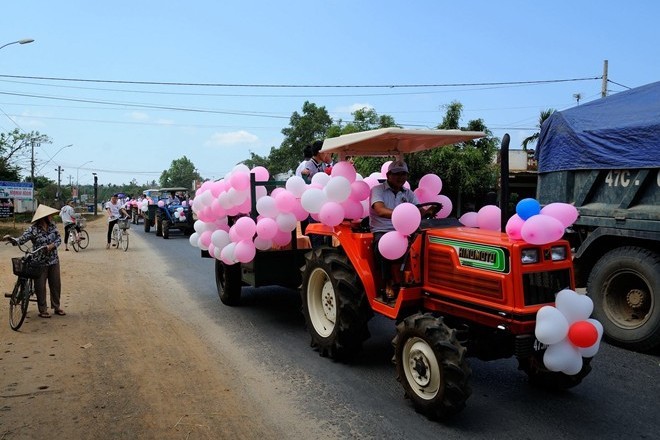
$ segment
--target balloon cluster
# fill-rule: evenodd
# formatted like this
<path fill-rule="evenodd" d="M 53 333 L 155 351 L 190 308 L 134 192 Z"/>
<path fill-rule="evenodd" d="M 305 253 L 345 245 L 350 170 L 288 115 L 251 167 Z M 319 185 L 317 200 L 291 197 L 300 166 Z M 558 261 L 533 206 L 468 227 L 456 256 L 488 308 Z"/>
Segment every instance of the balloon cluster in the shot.
<path fill-rule="evenodd" d="M 531 198 L 527 198 L 520 201 L 516 206 L 516 213 L 508 221 L 505 229 L 508 236 L 513 239 L 522 239 L 530 244 L 543 245 L 558 240 L 564 235 L 565 229 L 569 227 L 574 223 L 578 216 L 578 211 L 574 206 L 566 203 L 552 203 L 542 208 L 537 200 Z"/>
<path fill-rule="evenodd" d="M 552 203 L 542 208 L 537 200 L 529 197 L 520 201 L 516 206 L 516 213 L 507 222 L 505 230 L 509 238 L 518 240 L 522 239 L 530 244 L 543 245 L 560 239 L 564 234 L 565 229 L 573 224 L 578 216 L 578 211 L 574 206 L 566 203 Z M 469 212 L 462 215 L 459 220 L 464 226 L 496 231 L 501 231 L 501 209 L 494 205 L 486 205 L 477 212 Z"/>
<path fill-rule="evenodd" d="M 556 297 L 555 307 L 549 306 L 542 307 L 537 313 L 535 335 L 539 342 L 548 345 L 543 357 L 544 364 L 548 370 L 573 375 L 577 374 L 581 371 L 583 364 L 583 357 L 592 357 L 597 353 L 603 333 L 603 327 L 597 320 L 589 318 L 593 310 L 593 302 L 588 296 L 578 294 L 568 288 L 559 292 Z"/>

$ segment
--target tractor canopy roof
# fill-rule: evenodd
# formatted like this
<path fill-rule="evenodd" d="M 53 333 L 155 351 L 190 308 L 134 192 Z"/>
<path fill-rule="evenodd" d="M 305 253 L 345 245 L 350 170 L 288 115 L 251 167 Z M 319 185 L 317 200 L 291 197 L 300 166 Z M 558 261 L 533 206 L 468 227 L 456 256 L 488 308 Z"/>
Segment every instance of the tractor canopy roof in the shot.
<path fill-rule="evenodd" d="M 381 157 L 392 156 L 401 157 L 405 153 L 417 152 L 485 137 L 486 133 L 475 131 L 447 130 L 416 130 L 391 127 L 343 135 L 338 137 L 325 139 L 321 152 L 334 153 L 339 154 L 340 158 L 348 156 L 364 156 Z"/>

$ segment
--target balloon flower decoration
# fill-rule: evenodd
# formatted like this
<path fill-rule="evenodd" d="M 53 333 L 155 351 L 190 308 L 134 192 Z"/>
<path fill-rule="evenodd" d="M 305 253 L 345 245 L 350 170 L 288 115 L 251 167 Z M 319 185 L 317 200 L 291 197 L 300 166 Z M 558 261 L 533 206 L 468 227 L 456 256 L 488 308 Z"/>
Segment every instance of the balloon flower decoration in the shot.
<path fill-rule="evenodd" d="M 542 307 L 537 313 L 535 334 L 538 341 L 548 346 L 544 354 L 543 361 L 548 370 L 556 372 L 562 372 L 568 375 L 576 375 L 581 371 L 583 364 L 583 358 L 593 357 L 598 351 L 603 332 L 603 326 L 596 320 L 589 318 L 593 310 L 593 302 L 588 296 L 578 294 L 568 288 L 559 292 L 556 298 L 555 307 L 549 306 Z"/>
<path fill-rule="evenodd" d="M 509 219 L 505 228 L 508 236 L 513 239 L 522 239 L 530 244 L 543 245 L 559 239 L 564 235 L 564 231 L 574 223 L 578 216 L 578 211 L 574 206 L 566 203 L 552 203 L 542 208 L 537 200 L 531 198 L 527 198 L 520 201 L 516 206 L 516 214 Z"/>

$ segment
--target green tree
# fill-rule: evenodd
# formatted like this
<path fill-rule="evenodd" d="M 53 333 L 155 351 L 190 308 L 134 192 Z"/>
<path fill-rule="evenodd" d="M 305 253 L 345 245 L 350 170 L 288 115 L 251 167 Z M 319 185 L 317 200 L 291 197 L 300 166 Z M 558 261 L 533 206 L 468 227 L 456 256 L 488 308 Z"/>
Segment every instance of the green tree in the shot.
<path fill-rule="evenodd" d="M 540 135 L 540 130 L 542 125 L 544 121 L 550 117 L 556 110 L 551 108 L 550 109 L 542 110 L 540 113 L 537 128 L 539 131 L 524 139 L 521 144 L 522 148 L 526 151 L 529 145 L 537 142 Z"/>
<path fill-rule="evenodd" d="M 22 133 L 19 129 L 15 129 L 7 133 L 0 133 L 0 180 L 11 181 L 19 181 L 20 177 L 21 171 L 26 172 L 18 164 L 21 159 L 25 159 L 29 165 L 31 162 L 31 157 L 32 145 L 37 146 L 43 143 L 52 143 L 49 137 L 38 132 Z M 31 174 L 28 169 L 26 174 Z"/>
<path fill-rule="evenodd" d="M 169 169 L 163 171 L 160 177 L 160 185 L 163 187 L 181 187 L 190 188 L 194 180 L 201 181 L 201 177 L 197 171 L 193 163 L 185 156 L 178 159 L 173 160 Z"/>

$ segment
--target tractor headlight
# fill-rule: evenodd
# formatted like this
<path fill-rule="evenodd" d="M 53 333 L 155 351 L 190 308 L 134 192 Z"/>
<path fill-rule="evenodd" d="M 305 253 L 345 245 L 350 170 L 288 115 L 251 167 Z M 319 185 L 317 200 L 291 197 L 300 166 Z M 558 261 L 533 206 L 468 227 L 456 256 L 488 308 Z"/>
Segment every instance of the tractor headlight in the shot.
<path fill-rule="evenodd" d="M 561 261 L 566 259 L 567 257 L 566 247 L 562 246 L 555 246 L 551 248 L 551 257 L 552 261 Z"/>
<path fill-rule="evenodd" d="M 534 248 L 530 248 L 528 249 L 523 249 L 521 252 L 521 260 L 523 264 L 528 264 L 537 263 L 539 260 L 539 256 L 538 249 Z"/>

